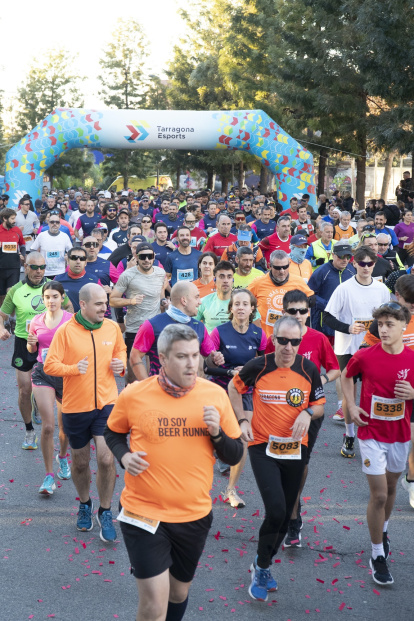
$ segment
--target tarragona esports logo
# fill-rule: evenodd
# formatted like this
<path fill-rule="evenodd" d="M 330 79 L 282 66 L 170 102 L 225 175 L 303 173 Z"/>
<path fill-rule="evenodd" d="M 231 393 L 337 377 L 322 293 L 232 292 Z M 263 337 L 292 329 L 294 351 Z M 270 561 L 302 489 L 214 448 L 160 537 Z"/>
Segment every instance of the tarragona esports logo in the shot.
<path fill-rule="evenodd" d="M 184 140 L 188 134 L 194 133 L 194 127 L 175 126 L 171 127 L 172 126 L 167 127 L 160 125 L 156 125 L 156 134 L 158 139 L 169 140 Z M 127 129 L 131 134 L 123 137 L 130 143 L 134 143 L 145 140 L 148 136 L 151 128 L 150 124 L 142 120 L 137 121 L 133 120 L 130 124 L 126 125 Z"/>

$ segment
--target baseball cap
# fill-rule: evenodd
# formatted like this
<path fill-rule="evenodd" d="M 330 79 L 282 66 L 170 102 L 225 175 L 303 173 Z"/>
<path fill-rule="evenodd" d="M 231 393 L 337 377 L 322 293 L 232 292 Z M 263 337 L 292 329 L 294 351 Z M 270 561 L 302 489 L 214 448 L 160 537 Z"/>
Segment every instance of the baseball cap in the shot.
<path fill-rule="evenodd" d="M 154 248 L 148 243 L 146 242 L 144 242 L 137 245 L 136 252 L 137 255 L 141 252 L 145 250 L 148 250 L 155 254 L 154 252 Z M 133 241 L 137 238 L 143 236 L 134 236 Z"/>
<path fill-rule="evenodd" d="M 75 192 L 75 198 L 78 196 L 82 196 L 82 193 L 80 192 Z"/>
<path fill-rule="evenodd" d="M 104 194 L 104 198 L 111 198 L 111 193 L 109 191 L 105 191 Z"/>
<path fill-rule="evenodd" d="M 107 230 L 108 230 L 108 227 L 106 223 L 104 222 L 100 222 L 96 224 L 96 228 L 101 228 Z"/>
<path fill-rule="evenodd" d="M 125 190 L 121 192 L 121 196 L 123 196 L 128 197 L 128 192 L 129 191 Z"/>
<path fill-rule="evenodd" d="M 297 234 L 292 237 L 290 241 L 290 246 L 297 246 L 305 244 L 307 244 L 307 240 L 306 237 L 300 234 Z"/>
<path fill-rule="evenodd" d="M 130 213 L 128 209 L 122 208 L 124 209 L 122 209 L 118 212 L 118 216 L 122 214 L 128 214 L 126 215 L 130 216 Z"/>
<path fill-rule="evenodd" d="M 351 255 L 352 257 L 353 253 L 352 248 L 350 244 L 348 243 L 336 243 L 333 248 L 332 252 L 338 256 Z"/>
<path fill-rule="evenodd" d="M 145 236 L 141 235 L 134 235 L 132 239 L 131 238 L 131 242 L 138 241 L 142 243 L 147 243 Z M 152 248 L 151 248 L 152 250 L 154 249 Z"/>
<path fill-rule="evenodd" d="M 220 198 L 218 201 L 218 203 L 225 203 L 225 199 L 224 198 Z"/>

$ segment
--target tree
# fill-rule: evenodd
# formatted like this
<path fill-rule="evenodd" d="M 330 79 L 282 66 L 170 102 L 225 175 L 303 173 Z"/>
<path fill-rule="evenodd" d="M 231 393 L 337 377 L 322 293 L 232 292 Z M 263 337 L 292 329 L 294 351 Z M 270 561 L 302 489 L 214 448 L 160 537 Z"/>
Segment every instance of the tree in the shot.
<path fill-rule="evenodd" d="M 129 185 L 128 178 L 134 175 L 140 178 L 145 178 L 150 175 L 153 175 L 156 170 L 157 162 L 157 151 L 125 150 L 114 150 L 110 152 L 107 150 L 102 166 L 104 177 L 110 178 L 112 181 L 119 176 L 123 176 L 124 180 L 124 188 L 127 189 Z"/>
<path fill-rule="evenodd" d="M 82 77 L 77 74 L 73 66 L 73 55 L 64 49 L 50 49 L 42 56 L 33 61 L 22 87 L 18 89 L 18 102 L 17 125 L 21 138 L 30 131 L 57 107 L 83 107 L 81 88 Z"/>
<path fill-rule="evenodd" d="M 88 149 L 74 149 L 62 153 L 61 157 L 48 169 L 48 174 L 52 188 L 54 178 L 57 182 L 58 187 L 67 187 L 76 180 L 80 180 L 83 185 L 84 180 L 91 170 L 94 162 L 93 156 Z M 71 180 L 69 184 L 66 183 L 67 179 Z"/>

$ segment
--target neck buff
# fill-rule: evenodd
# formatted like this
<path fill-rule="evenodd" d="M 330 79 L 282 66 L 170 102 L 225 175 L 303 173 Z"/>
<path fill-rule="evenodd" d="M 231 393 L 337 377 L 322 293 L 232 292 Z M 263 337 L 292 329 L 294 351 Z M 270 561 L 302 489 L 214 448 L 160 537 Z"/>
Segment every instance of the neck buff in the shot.
<path fill-rule="evenodd" d="M 102 326 L 103 322 L 104 321 L 93 323 L 92 323 L 87 320 L 82 316 L 81 311 L 80 309 L 75 315 L 75 320 L 86 329 L 86 330 L 91 331 L 98 329 Z"/>
<path fill-rule="evenodd" d="M 304 248 L 293 247 L 291 250 L 290 256 L 293 261 L 298 264 L 300 264 L 304 261 L 307 250 L 308 249 Z"/>
<path fill-rule="evenodd" d="M 288 281 L 289 278 L 289 274 L 283 282 L 277 282 L 273 276 L 271 270 L 269 273 L 270 278 L 273 283 L 274 284 L 278 287 L 279 287 L 283 285 Z"/>
<path fill-rule="evenodd" d="M 71 269 L 72 268 L 68 267 L 67 272 L 67 273 L 71 279 L 78 279 L 82 278 L 85 275 L 86 271 L 85 269 L 79 274 L 74 273 Z"/>
<path fill-rule="evenodd" d="M 188 394 L 194 387 L 196 383 L 196 377 L 192 385 L 186 388 L 174 385 L 171 381 L 166 375 L 163 367 L 161 367 L 160 372 L 158 378 L 158 382 L 161 388 L 168 394 L 173 397 L 178 398 L 182 397 Z"/>
<path fill-rule="evenodd" d="M 182 311 L 176 307 L 172 305 L 171 304 L 165 312 L 171 317 L 171 318 L 180 323 L 186 323 L 190 322 L 191 318 L 189 317 Z"/>
<path fill-rule="evenodd" d="M 345 226 L 341 224 L 343 223 L 339 222 L 339 228 L 341 228 L 341 230 L 346 231 L 348 230 L 349 226 L 350 225 Z"/>

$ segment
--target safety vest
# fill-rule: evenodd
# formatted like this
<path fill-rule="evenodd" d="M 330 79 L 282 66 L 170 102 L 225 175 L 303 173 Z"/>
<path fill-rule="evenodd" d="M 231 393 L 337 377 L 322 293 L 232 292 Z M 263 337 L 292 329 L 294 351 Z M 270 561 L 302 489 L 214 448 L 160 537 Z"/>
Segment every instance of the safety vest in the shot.
<path fill-rule="evenodd" d="M 331 243 L 331 251 L 326 251 L 320 239 L 311 244 L 314 259 L 323 258 L 325 263 L 332 257 L 333 241 L 332 239 Z M 318 266 L 313 267 L 313 271 L 319 267 Z"/>

